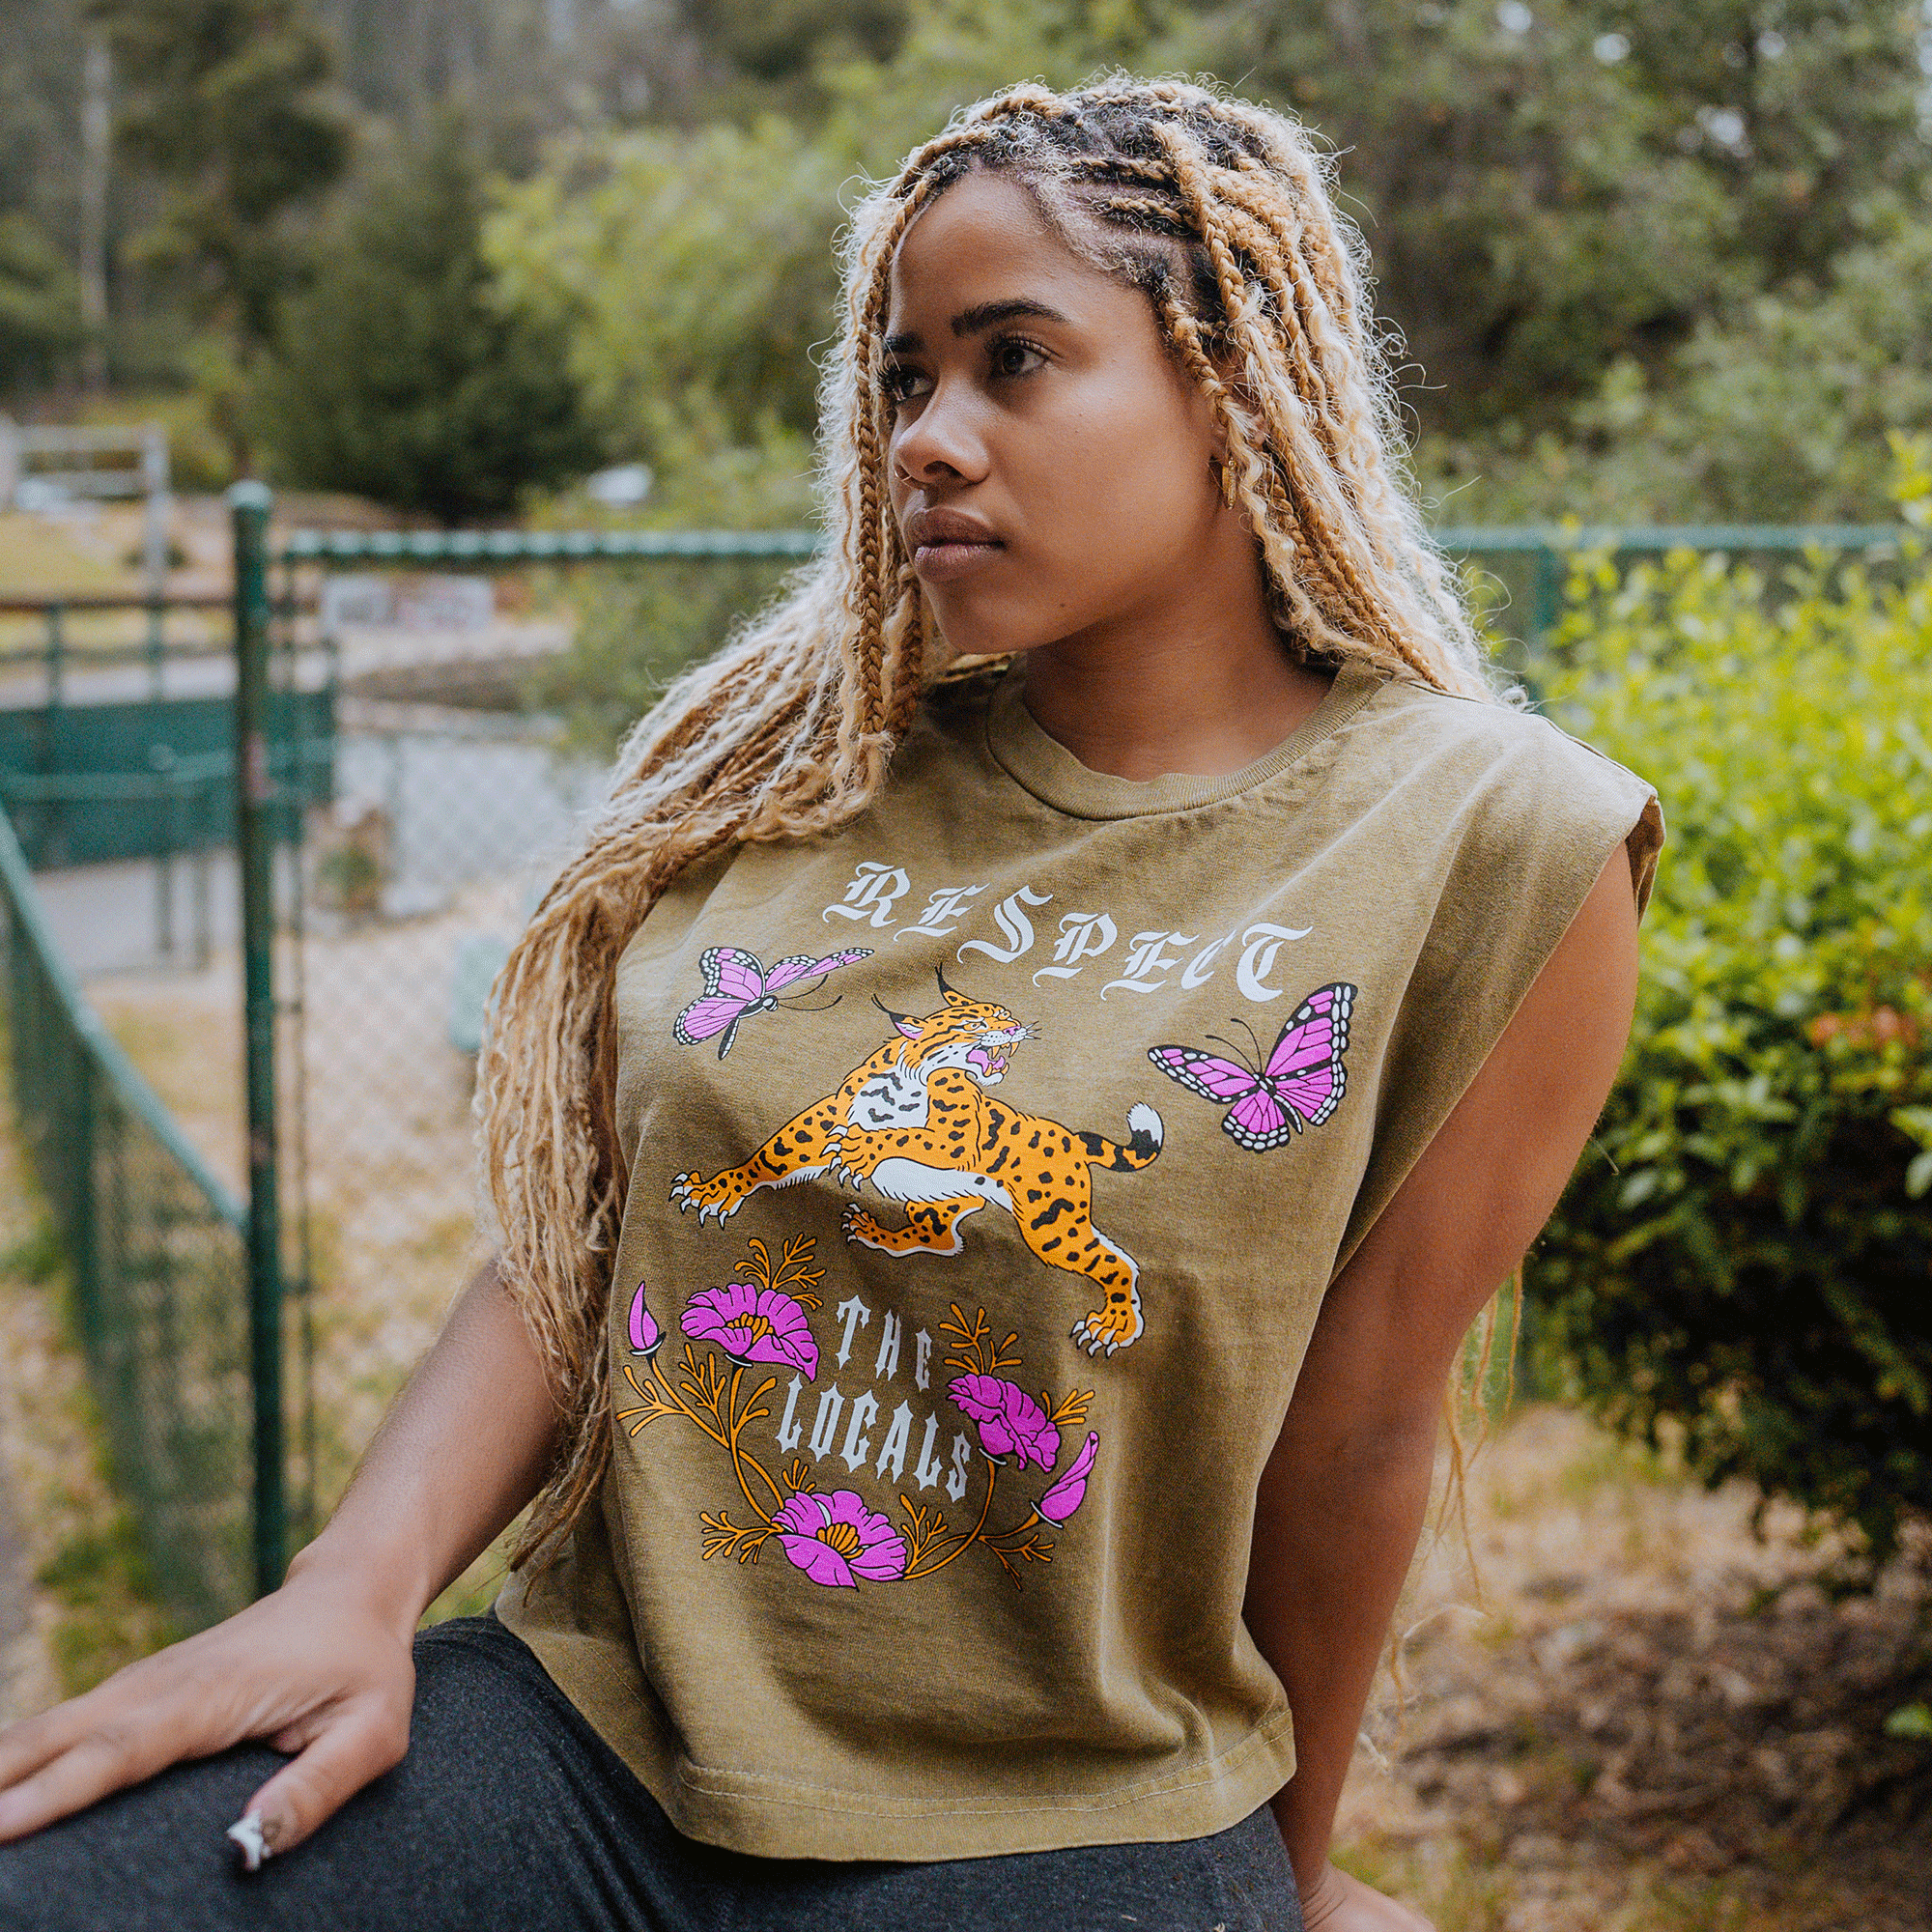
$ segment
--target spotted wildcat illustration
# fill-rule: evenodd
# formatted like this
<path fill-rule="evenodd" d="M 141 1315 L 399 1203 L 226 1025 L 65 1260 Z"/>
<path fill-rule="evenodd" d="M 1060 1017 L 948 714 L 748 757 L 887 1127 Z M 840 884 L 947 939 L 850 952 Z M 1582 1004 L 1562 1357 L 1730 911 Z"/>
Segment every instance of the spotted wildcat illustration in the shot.
<path fill-rule="evenodd" d="M 940 974 L 941 1009 L 920 1017 L 885 1010 L 895 1033 L 831 1094 L 788 1121 L 742 1164 L 706 1179 L 692 1172 L 674 1177 L 670 1199 L 721 1224 L 757 1189 L 791 1185 L 827 1174 L 858 1192 L 868 1182 L 881 1198 L 906 1207 L 906 1225 L 891 1228 L 856 1203 L 844 1209 L 845 1237 L 889 1254 L 959 1254 L 959 1223 L 989 1203 L 1012 1215 L 1026 1244 L 1043 1264 L 1090 1279 L 1101 1293 L 1101 1304 L 1073 1326 L 1072 1338 L 1092 1354 L 1117 1352 L 1144 1332 L 1137 1263 L 1093 1223 L 1093 1172 L 1137 1173 L 1159 1155 L 1164 1130 L 1157 1111 L 1142 1103 L 1130 1108 L 1125 1145 L 1006 1105 L 988 1092 L 1004 1080 L 1012 1049 L 1037 1037 L 1037 1029 L 1001 1006 L 971 999 L 949 986 Z"/>

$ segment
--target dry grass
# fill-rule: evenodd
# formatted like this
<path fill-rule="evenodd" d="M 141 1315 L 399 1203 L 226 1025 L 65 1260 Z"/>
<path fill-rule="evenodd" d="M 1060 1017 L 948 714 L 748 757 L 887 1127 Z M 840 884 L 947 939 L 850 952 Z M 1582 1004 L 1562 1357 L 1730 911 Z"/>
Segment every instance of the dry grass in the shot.
<path fill-rule="evenodd" d="M 18 1611 L 15 1635 L 0 1654 L 0 1723 L 33 1714 L 87 1688 L 168 1639 L 168 1625 L 151 1596 L 131 1520 L 104 1474 L 102 1432 L 65 1317 L 66 1266 L 20 1167 L 12 1135 L 0 1133 L 0 1470 L 12 1506 L 14 1574 L 0 1584 Z"/>

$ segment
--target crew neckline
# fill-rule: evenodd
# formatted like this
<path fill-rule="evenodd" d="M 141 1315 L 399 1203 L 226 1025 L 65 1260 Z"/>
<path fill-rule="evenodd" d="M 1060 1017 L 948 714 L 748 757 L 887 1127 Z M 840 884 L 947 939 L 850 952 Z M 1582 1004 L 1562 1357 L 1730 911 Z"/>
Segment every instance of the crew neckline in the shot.
<path fill-rule="evenodd" d="M 1024 657 L 1012 662 L 993 690 L 986 714 L 986 744 L 991 756 L 1017 783 L 1041 802 L 1072 817 L 1116 819 L 1192 809 L 1233 797 L 1279 775 L 1346 724 L 1386 681 L 1383 671 L 1360 660 L 1345 660 L 1314 711 L 1279 745 L 1243 768 L 1221 776 L 1171 773 L 1144 781 L 1093 771 L 1044 730 L 1024 704 Z"/>

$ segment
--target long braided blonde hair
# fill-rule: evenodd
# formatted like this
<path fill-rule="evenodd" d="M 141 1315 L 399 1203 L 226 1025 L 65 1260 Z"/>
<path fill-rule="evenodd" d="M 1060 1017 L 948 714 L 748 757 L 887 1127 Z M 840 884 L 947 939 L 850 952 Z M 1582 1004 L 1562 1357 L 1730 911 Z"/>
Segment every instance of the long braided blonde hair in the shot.
<path fill-rule="evenodd" d="M 1354 234 L 1331 204 L 1321 156 L 1293 121 L 1192 84 L 1112 77 L 1066 95 L 1026 85 L 964 110 L 856 210 L 844 250 L 844 327 L 822 388 L 820 482 L 830 544 L 780 601 L 673 685 L 623 745 L 610 800 L 535 914 L 498 980 L 478 1086 L 486 1173 L 503 1240 L 499 1270 L 526 1323 L 562 1416 L 559 1458 L 511 1557 L 513 1568 L 551 1554 L 601 1483 L 611 1455 L 606 1303 L 628 1176 L 615 1132 L 614 964 L 659 894 L 694 861 L 741 841 L 802 838 L 842 826 L 875 795 L 938 661 L 937 637 L 889 504 L 882 340 L 895 248 L 917 213 L 969 170 L 997 170 L 1017 180 L 1074 247 L 1145 289 L 1174 353 L 1208 396 L 1228 457 L 1229 486 L 1256 534 L 1275 619 L 1289 650 L 1321 662 L 1363 658 L 1400 676 L 1476 696 L 1488 694 L 1481 655 L 1455 582 L 1428 538 L 1395 466 L 1401 442 Z"/>

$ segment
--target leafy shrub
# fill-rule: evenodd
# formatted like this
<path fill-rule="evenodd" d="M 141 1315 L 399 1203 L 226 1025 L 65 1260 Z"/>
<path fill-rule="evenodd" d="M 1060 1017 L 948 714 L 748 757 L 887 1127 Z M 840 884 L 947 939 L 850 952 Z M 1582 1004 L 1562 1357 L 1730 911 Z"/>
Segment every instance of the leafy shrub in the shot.
<path fill-rule="evenodd" d="M 677 673 L 721 646 L 739 623 L 770 599 L 790 566 L 775 560 L 722 560 L 648 562 L 632 570 L 602 573 L 577 586 L 578 621 L 569 649 L 537 663 L 525 689 L 526 703 L 560 718 L 570 749 L 599 760 L 611 758 L 627 729 L 652 707 Z"/>
<path fill-rule="evenodd" d="M 1809 560 L 1777 584 L 1723 560 L 1680 554 L 1621 576 L 1602 557 L 1577 572 L 1547 694 L 1560 723 L 1657 783 L 1672 833 L 1650 913 L 1634 1041 L 1597 1138 L 1527 1273 L 1541 1339 L 1593 1407 L 1626 1432 L 1654 1439 L 1667 1417 L 1684 1427 L 1690 1462 L 1712 1484 L 1736 1474 L 1855 1528 L 1872 1560 L 1891 1552 L 1907 1514 L 1932 1512 L 1932 557 L 1917 547 L 1889 571 Z M 1908 484 L 1906 511 L 1932 522 L 1932 487 L 1921 472 Z"/>

